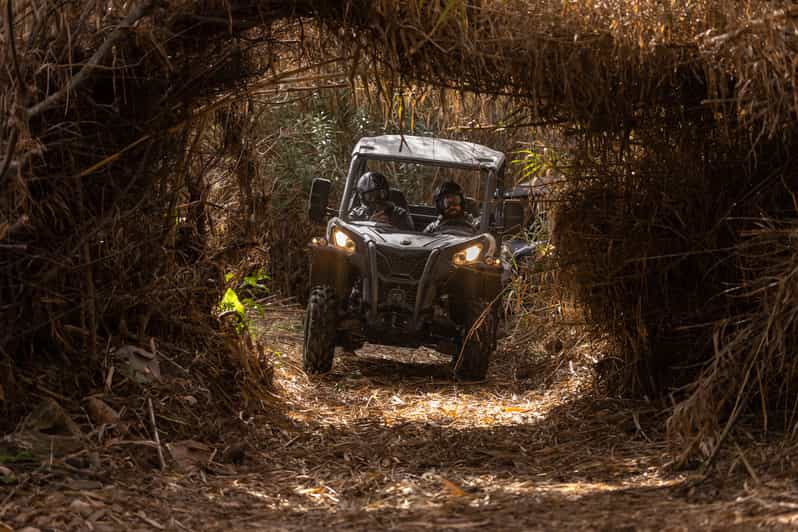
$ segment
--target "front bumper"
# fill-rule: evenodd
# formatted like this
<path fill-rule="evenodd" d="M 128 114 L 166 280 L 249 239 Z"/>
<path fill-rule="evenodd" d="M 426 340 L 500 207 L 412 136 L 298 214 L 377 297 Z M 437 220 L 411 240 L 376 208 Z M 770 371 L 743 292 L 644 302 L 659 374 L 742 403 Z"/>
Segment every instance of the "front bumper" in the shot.
<path fill-rule="evenodd" d="M 363 252 L 351 254 L 329 245 L 311 245 L 311 281 L 314 285 L 325 284 L 334 287 L 340 302 L 348 301 L 355 286 L 360 292 L 362 317 L 367 334 L 381 335 L 389 331 L 400 334 L 417 334 L 425 328 L 440 329 L 440 322 L 452 321 L 449 316 L 436 316 L 435 303 L 444 295 L 457 304 L 476 300 L 491 301 L 501 292 L 502 265 L 482 263 L 459 266 L 452 264 L 450 253 L 443 249 L 424 250 L 399 248 L 368 242 Z"/>

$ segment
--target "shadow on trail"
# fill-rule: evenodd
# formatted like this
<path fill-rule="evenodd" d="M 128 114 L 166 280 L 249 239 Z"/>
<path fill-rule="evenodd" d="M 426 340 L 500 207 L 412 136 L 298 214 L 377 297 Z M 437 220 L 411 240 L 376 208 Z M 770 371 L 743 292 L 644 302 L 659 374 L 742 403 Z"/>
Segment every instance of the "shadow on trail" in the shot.
<path fill-rule="evenodd" d="M 426 379 L 431 381 L 440 380 L 442 384 L 450 382 L 452 376 L 451 365 L 446 361 L 449 357 L 441 357 L 441 363 L 429 362 L 407 362 L 399 360 L 368 357 L 354 355 L 353 362 L 362 375 L 371 379 L 374 384 L 387 385 L 395 384 L 409 378 Z"/>
<path fill-rule="evenodd" d="M 219 508 L 219 523 L 231 528 L 265 528 L 282 530 L 343 529 L 457 530 L 486 527 L 493 530 L 638 530 L 723 528 L 744 530 L 765 523 L 773 529 L 788 528 L 771 519 L 773 497 L 752 500 L 743 484 L 747 473 L 739 466 L 708 483 L 696 484 L 689 474 L 670 472 L 666 465 L 671 456 L 656 429 L 665 425 L 653 408 L 595 397 L 582 389 L 571 368 L 562 379 L 519 379 L 518 365 L 529 362 L 509 352 L 495 358 L 487 383 L 459 384 L 450 379 L 449 359 L 423 350 L 394 350 L 367 347 L 356 354 L 338 352 L 332 373 L 308 379 L 288 406 L 294 423 L 289 430 L 274 431 L 260 444 L 257 464 L 251 461 L 233 483 L 219 478 L 212 487 L 239 501 L 240 514 L 233 516 Z M 558 375 L 559 363 L 538 370 Z"/>
<path fill-rule="evenodd" d="M 376 408 L 351 422 L 339 425 L 308 423 L 300 440 L 313 445 L 314 440 L 337 443 L 336 449 L 308 459 L 318 466 L 332 465 L 331 472 L 343 461 L 384 470 L 387 461 L 393 474 L 422 475 L 432 468 L 439 473 L 448 472 L 457 477 L 500 474 L 522 480 L 540 476 L 559 482 L 621 482 L 661 467 L 668 460 L 665 445 L 647 441 L 633 420 L 631 412 L 614 403 L 602 404 L 583 397 L 553 408 L 543 416 L 536 412 L 520 413 L 515 421 L 496 419 L 483 412 L 454 412 L 443 409 L 416 416 L 426 418 L 409 420 L 386 410 Z"/>
<path fill-rule="evenodd" d="M 271 525 L 284 530 L 318 527 L 362 530 L 378 528 L 451 530 L 476 527 L 505 530 L 568 529 L 593 530 L 644 530 L 705 528 L 709 525 L 744 530 L 752 525 L 751 517 L 768 514 L 764 503 L 742 496 L 742 483 L 744 472 L 726 477 L 726 492 L 706 484 L 695 487 L 686 475 L 669 473 L 663 467 L 668 457 L 662 444 L 649 442 L 632 419 L 630 411 L 615 402 L 579 398 L 554 407 L 545 417 L 494 426 L 461 426 L 456 419 L 430 417 L 429 421 L 392 420 L 376 409 L 353 422 L 333 425 L 310 422 L 290 446 L 276 445 L 267 453 L 273 464 L 248 481 L 238 481 L 234 489 L 242 497 L 261 508 L 253 517 L 269 512 Z M 242 521 L 230 520 L 230 526 L 240 525 Z M 248 521 L 255 525 L 267 521 Z"/>

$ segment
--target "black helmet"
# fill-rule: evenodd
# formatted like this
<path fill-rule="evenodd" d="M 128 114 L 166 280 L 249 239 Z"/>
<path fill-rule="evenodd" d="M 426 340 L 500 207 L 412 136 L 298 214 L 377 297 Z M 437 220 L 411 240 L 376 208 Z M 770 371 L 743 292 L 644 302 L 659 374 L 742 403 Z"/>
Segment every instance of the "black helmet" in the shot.
<path fill-rule="evenodd" d="M 465 199 L 461 186 L 454 182 L 449 181 L 440 185 L 436 191 L 434 196 L 434 200 L 437 212 L 444 217 L 455 217 L 463 214 L 465 206 Z"/>
<path fill-rule="evenodd" d="M 385 176 L 378 172 L 371 171 L 362 175 L 358 180 L 356 189 L 361 202 L 365 206 L 370 207 L 377 203 L 387 201 L 389 196 L 389 185 Z"/>

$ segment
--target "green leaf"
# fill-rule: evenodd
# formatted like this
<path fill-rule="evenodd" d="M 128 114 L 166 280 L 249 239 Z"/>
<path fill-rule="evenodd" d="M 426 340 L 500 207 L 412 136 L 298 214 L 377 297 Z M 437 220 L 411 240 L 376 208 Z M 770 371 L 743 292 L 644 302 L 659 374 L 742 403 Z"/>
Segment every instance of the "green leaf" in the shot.
<path fill-rule="evenodd" d="M 448 1 L 442 12 L 440 16 L 433 27 L 428 37 L 431 38 L 432 36 L 437 30 L 440 25 L 446 18 L 453 7 L 460 3 L 460 0 L 448 0 Z"/>
<path fill-rule="evenodd" d="M 238 315 L 243 319 L 245 316 L 245 310 L 244 306 L 239 299 L 237 294 L 232 288 L 228 288 L 219 304 L 220 310 L 235 310 Z"/>
<path fill-rule="evenodd" d="M 29 451 L 25 450 L 21 450 L 12 455 L 0 451 L 0 464 L 7 463 L 12 463 L 29 462 L 36 461 L 34 457 Z"/>

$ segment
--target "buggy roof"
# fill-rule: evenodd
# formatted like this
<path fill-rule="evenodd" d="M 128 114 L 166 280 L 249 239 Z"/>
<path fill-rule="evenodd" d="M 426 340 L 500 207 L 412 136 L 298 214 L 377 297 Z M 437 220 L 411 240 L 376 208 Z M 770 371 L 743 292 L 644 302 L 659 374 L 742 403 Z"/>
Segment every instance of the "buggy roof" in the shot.
<path fill-rule="evenodd" d="M 481 145 L 465 141 L 450 140 L 432 137 L 424 137 L 404 135 L 384 135 L 375 137 L 364 137 L 358 142 L 353 151 L 353 155 L 359 155 L 367 158 L 433 164 L 458 167 L 468 169 L 478 169 L 482 168 L 497 170 L 504 164 L 505 154 Z"/>

